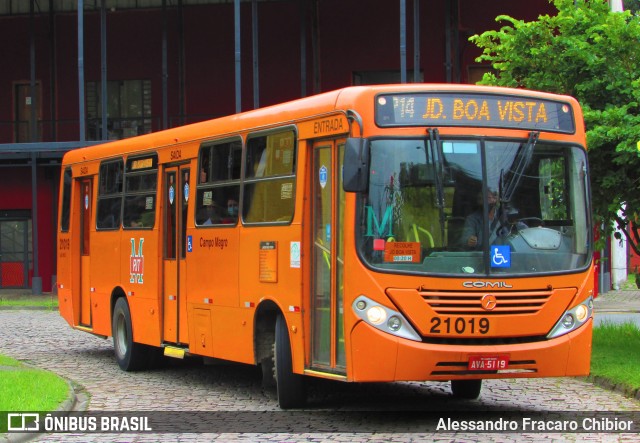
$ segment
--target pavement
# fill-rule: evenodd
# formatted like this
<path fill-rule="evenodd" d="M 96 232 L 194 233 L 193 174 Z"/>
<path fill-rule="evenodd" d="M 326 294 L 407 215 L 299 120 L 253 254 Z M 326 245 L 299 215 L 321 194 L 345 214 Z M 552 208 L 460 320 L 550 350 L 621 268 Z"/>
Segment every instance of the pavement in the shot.
<path fill-rule="evenodd" d="M 32 365 L 57 373 L 70 381 L 70 396 L 58 411 L 146 411 L 150 410 L 175 411 L 279 411 L 272 394 L 261 389 L 261 373 L 248 365 L 222 365 L 211 367 L 172 360 L 164 366 L 141 374 L 121 371 L 114 360 L 111 340 L 103 340 L 70 328 L 57 313 L 46 309 L 8 313 L 0 304 L 0 335 L 3 339 L 3 353 Z M 496 379 L 485 384 L 481 398 L 464 406 L 473 411 L 513 409 L 527 411 L 543 410 L 582 411 L 585 404 L 596 405 L 601 411 L 638 411 L 640 391 L 630 393 L 610 384 L 578 377 L 557 379 Z M 389 403 L 456 411 L 463 407 L 460 402 L 450 396 L 447 384 L 435 382 L 341 386 L 336 390 L 319 380 L 317 385 L 312 385 L 311 406 L 336 409 L 364 407 L 368 410 L 388 410 Z M 620 290 L 601 294 L 594 301 L 596 316 L 625 314 L 640 315 L 640 290 Z M 147 442 L 152 441 L 203 441 L 209 437 L 227 441 L 228 434 L 143 434 L 137 435 L 91 434 L 91 440 L 100 442 L 125 441 Z M 257 430 L 237 435 L 234 442 L 310 441 L 298 434 L 275 434 L 261 431 L 258 425 Z M 424 441 L 433 440 L 444 441 L 443 436 L 434 434 L 421 440 L 414 434 L 382 434 L 374 441 Z M 87 441 L 87 435 L 71 435 L 64 433 L 25 437 L 39 441 L 54 442 Z M 29 290 L 0 290 L 0 299 L 14 299 L 53 298 L 52 294 L 32 295 Z M 320 434 L 317 441 L 370 441 L 359 434 Z M 500 442 L 542 441 L 540 433 L 523 439 L 521 434 L 500 435 Z M 617 439 L 621 434 L 593 434 L 593 441 L 639 441 L 636 434 L 626 439 Z M 0 443 L 17 443 L 24 434 L 0 435 Z M 344 426 L 351 426 L 356 419 L 344 413 Z M 323 425 L 334 430 L 335 423 Z M 469 436 L 468 441 L 476 441 L 477 436 Z M 571 440 L 577 436 L 566 434 Z M 293 424 L 299 428 L 304 424 Z"/>
<path fill-rule="evenodd" d="M 601 293 L 594 299 L 594 306 L 596 314 L 599 312 L 622 313 L 640 313 L 640 290 L 622 289 L 624 290 L 613 290 L 605 293 Z"/>

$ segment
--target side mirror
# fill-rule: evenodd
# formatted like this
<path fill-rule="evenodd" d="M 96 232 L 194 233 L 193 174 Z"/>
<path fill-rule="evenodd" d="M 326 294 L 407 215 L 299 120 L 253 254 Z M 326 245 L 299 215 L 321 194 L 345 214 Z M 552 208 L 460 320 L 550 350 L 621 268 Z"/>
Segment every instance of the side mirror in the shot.
<path fill-rule="evenodd" d="M 367 139 L 361 138 L 348 138 L 346 141 L 343 166 L 343 188 L 345 192 L 354 192 L 359 193 L 367 191 L 368 187 L 369 169 L 369 144 Z"/>

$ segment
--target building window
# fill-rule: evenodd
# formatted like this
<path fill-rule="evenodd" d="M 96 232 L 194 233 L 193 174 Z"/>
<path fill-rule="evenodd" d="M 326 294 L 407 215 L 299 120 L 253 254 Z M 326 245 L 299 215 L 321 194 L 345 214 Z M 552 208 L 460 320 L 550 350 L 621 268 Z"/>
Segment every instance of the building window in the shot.
<path fill-rule="evenodd" d="M 151 80 L 124 80 L 122 81 L 107 81 L 107 139 L 112 140 L 122 139 L 148 133 L 152 131 L 151 116 Z M 87 140 L 102 140 L 102 91 L 101 82 L 87 82 L 86 90 L 87 122 Z"/>
<path fill-rule="evenodd" d="M 4 210 L 0 216 L 0 288 L 11 287 L 29 287 L 29 277 L 32 272 L 33 266 L 33 260 L 32 223 L 30 211 L 14 210 Z"/>

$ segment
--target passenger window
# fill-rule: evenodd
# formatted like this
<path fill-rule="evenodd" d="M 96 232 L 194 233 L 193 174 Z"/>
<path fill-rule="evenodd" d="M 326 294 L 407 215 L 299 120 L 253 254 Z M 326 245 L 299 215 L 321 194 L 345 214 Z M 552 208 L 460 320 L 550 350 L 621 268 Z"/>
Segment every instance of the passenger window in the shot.
<path fill-rule="evenodd" d="M 122 159 L 105 161 L 101 164 L 100 169 L 97 208 L 97 217 L 96 228 L 104 230 L 119 229 L 121 220 L 123 189 L 122 190 L 123 178 L 123 163 Z"/>
<path fill-rule="evenodd" d="M 196 215 L 195 220 L 197 226 L 226 225 L 236 225 L 238 220 L 242 146 L 241 139 L 219 143 L 207 144 L 201 147 L 199 158 L 199 182 L 197 190 Z"/>
<path fill-rule="evenodd" d="M 69 228 L 70 212 L 71 192 L 72 176 L 72 172 L 70 167 L 65 169 L 63 178 L 62 201 L 61 216 L 60 223 L 60 227 L 62 232 L 68 232 Z"/>
<path fill-rule="evenodd" d="M 557 157 L 553 158 L 545 158 L 540 160 L 539 168 L 540 184 L 540 206 L 543 220 L 566 220 L 568 217 L 567 205 L 568 201 L 567 194 L 565 162 L 563 157 Z"/>
<path fill-rule="evenodd" d="M 136 229 L 145 228 L 153 228 L 155 224 L 156 206 L 157 174 L 157 155 L 143 157 L 131 158 L 127 160 L 127 165 L 125 179 L 124 207 L 123 222 L 124 228 L 132 228 Z"/>
<path fill-rule="evenodd" d="M 243 221 L 247 223 L 289 222 L 293 219 L 295 196 L 295 180 L 296 146 L 295 131 L 288 130 L 248 138 L 247 147 L 243 201 Z"/>

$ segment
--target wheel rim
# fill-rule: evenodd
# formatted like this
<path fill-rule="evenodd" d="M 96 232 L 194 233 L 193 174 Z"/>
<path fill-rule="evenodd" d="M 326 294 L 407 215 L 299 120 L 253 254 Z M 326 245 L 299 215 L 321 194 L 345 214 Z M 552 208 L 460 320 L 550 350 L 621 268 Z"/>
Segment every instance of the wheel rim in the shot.
<path fill-rule="evenodd" d="M 116 327 L 115 336 L 116 350 L 120 358 L 124 357 L 127 351 L 127 346 L 128 340 L 125 320 L 124 315 L 119 315 L 116 321 Z"/>

